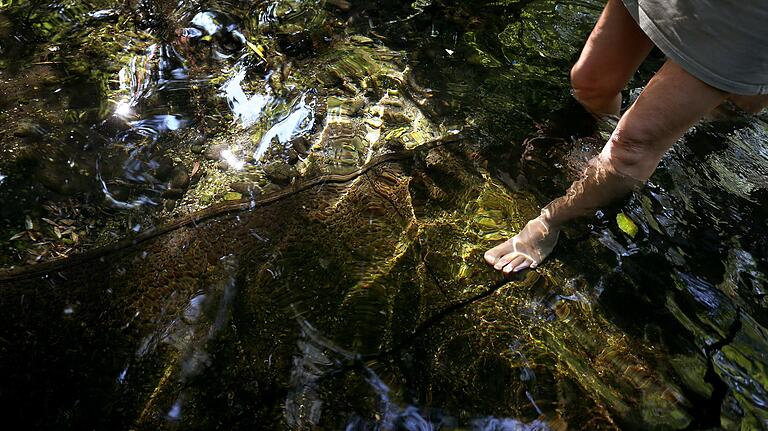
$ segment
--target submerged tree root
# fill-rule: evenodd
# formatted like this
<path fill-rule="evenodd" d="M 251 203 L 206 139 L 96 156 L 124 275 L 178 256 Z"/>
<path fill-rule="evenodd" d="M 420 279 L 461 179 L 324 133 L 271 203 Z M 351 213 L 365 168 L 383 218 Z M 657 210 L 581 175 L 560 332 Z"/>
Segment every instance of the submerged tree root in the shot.
<path fill-rule="evenodd" d="M 414 148 L 383 154 L 373 159 L 358 169 L 347 174 L 329 174 L 295 182 L 287 189 L 255 199 L 245 199 L 238 201 L 220 203 L 182 217 L 167 224 L 150 229 L 131 238 L 126 239 L 76 255 L 61 259 L 32 265 L 0 270 L 0 282 L 6 282 L 33 278 L 95 260 L 104 258 L 118 252 L 130 250 L 146 242 L 184 227 L 240 212 L 266 206 L 315 187 L 331 183 L 346 183 L 363 175 L 380 165 L 412 158 L 418 152 L 461 141 L 465 138 L 460 132 L 440 137 L 426 142 Z"/>
<path fill-rule="evenodd" d="M 709 345 L 704 346 L 704 350 L 707 360 L 707 365 L 704 377 L 704 381 L 712 385 L 713 389 L 710 397 L 702 401 L 702 408 L 696 410 L 694 419 L 686 430 L 692 430 L 713 428 L 717 428 L 721 426 L 721 415 L 722 407 L 729 389 L 727 383 L 716 373 L 713 355 L 726 346 L 732 343 L 738 332 L 742 327 L 741 314 L 741 310 L 738 310 L 736 317 L 729 327 L 727 333 L 724 338 Z"/>

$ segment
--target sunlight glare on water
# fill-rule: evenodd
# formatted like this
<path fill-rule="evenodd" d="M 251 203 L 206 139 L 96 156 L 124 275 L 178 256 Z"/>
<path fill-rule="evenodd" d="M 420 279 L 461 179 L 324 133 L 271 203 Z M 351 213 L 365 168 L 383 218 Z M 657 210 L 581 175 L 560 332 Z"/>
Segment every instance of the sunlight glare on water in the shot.
<path fill-rule="evenodd" d="M 314 125 L 314 109 L 306 101 L 307 94 L 303 94 L 300 100 L 286 117 L 277 121 L 262 137 L 260 142 L 254 154 L 254 158 L 259 161 L 275 138 L 282 144 L 287 144 L 294 138 L 310 131 Z"/>
<path fill-rule="evenodd" d="M 243 127 L 248 127 L 254 124 L 260 119 L 263 109 L 272 100 L 271 96 L 264 94 L 255 94 L 247 96 L 241 85 L 246 75 L 246 69 L 242 66 L 236 66 L 236 72 L 232 78 L 226 82 L 222 88 L 222 92 L 228 103 L 236 119 L 239 120 Z"/>
<path fill-rule="evenodd" d="M 131 106 L 128 102 L 124 101 L 120 101 L 116 106 L 115 110 L 115 114 L 121 117 L 128 117 L 132 114 L 132 110 Z"/>

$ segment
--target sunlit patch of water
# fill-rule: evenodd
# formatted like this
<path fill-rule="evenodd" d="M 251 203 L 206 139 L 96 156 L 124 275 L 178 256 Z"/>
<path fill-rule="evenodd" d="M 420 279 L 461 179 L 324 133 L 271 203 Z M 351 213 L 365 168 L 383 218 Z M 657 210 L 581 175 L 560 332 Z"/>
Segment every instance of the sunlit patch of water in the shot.
<path fill-rule="evenodd" d="M 221 91 L 222 95 L 226 98 L 228 104 L 236 120 L 244 127 L 248 127 L 256 123 L 261 117 L 263 109 L 274 99 L 268 94 L 257 93 L 248 96 L 242 86 L 242 83 L 246 76 L 247 69 L 242 63 L 235 66 L 233 76 L 222 86 Z"/>
<path fill-rule="evenodd" d="M 87 12 L 87 15 L 94 19 L 98 20 L 116 17 L 119 13 L 119 11 L 115 9 L 104 9 L 89 12 Z"/>
<path fill-rule="evenodd" d="M 709 155 L 706 160 L 713 172 L 709 180 L 717 182 L 719 186 L 736 196 L 755 201 L 752 193 L 759 189 L 768 190 L 768 123 L 754 119 L 747 127 L 738 128 L 724 136 L 725 146 L 722 150 Z"/>
<path fill-rule="evenodd" d="M 122 68 L 118 73 L 119 88 L 121 92 L 127 93 L 127 99 L 117 103 L 125 106 L 122 111 L 127 111 L 132 108 L 144 98 L 149 97 L 154 92 L 157 85 L 157 78 L 155 68 L 155 57 L 159 54 L 158 44 L 153 44 L 147 47 L 143 55 L 135 56 L 130 59 L 129 64 Z"/>
<path fill-rule="evenodd" d="M 149 137 L 155 140 L 163 133 L 170 131 L 174 131 L 178 130 L 186 125 L 189 122 L 178 115 L 157 115 L 149 118 L 130 122 L 129 124 L 133 129 L 117 138 L 124 141 L 129 139 L 130 134 L 134 133 L 139 136 L 145 137 Z"/>
<path fill-rule="evenodd" d="M 246 163 L 244 160 L 242 160 L 235 155 L 231 149 L 222 150 L 220 154 L 222 159 L 233 169 L 238 170 L 242 170 Z"/>
<path fill-rule="evenodd" d="M 297 104 L 293 102 L 290 113 L 282 118 L 278 118 L 272 127 L 264 133 L 254 154 L 254 160 L 260 160 L 274 139 L 280 144 L 286 145 L 294 138 L 308 132 L 313 128 L 315 115 L 313 103 L 307 101 L 308 93 L 303 93 Z"/>
<path fill-rule="evenodd" d="M 133 111 L 130 102 L 126 101 L 121 101 L 116 104 L 114 114 L 120 117 L 126 118 L 132 115 Z"/>
<path fill-rule="evenodd" d="M 265 9 L 259 13 L 259 23 L 261 26 L 288 22 L 300 25 L 303 23 L 309 23 L 321 13 L 324 1 L 320 0 L 279 0 L 268 2 Z"/>
<path fill-rule="evenodd" d="M 222 29 L 222 25 L 216 20 L 216 16 L 213 12 L 205 11 L 206 12 L 201 12 L 194 16 L 191 23 L 201 28 L 209 35 L 213 35 L 217 33 Z"/>

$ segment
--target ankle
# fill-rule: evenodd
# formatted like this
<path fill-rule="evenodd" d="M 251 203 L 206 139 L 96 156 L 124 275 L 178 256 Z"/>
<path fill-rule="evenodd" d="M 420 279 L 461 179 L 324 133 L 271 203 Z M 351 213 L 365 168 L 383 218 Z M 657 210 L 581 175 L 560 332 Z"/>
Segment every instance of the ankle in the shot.
<path fill-rule="evenodd" d="M 602 97 L 590 96 L 584 92 L 577 91 L 573 90 L 572 94 L 574 98 L 579 103 L 598 120 L 604 117 L 616 117 L 620 116 L 621 102 L 621 93 L 608 97 Z"/>
<path fill-rule="evenodd" d="M 563 222 L 559 221 L 554 218 L 549 210 L 545 206 L 541 211 L 540 215 L 528 222 L 536 225 L 538 229 L 543 229 L 547 233 L 552 233 L 560 230 L 562 226 Z"/>
<path fill-rule="evenodd" d="M 598 171 L 607 173 L 620 178 L 626 181 L 635 181 L 640 185 L 646 182 L 655 170 L 661 157 L 650 156 L 636 160 L 616 155 L 620 152 L 615 149 L 613 144 L 614 136 L 612 136 L 608 143 L 603 149 L 600 154 L 590 161 Z"/>

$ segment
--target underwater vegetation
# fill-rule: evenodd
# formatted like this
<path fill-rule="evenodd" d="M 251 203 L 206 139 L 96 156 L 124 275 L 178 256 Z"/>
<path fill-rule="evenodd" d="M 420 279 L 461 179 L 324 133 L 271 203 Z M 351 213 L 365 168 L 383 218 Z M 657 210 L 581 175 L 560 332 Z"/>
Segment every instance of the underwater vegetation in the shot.
<path fill-rule="evenodd" d="M 681 140 L 643 190 L 567 230 L 561 244 L 546 265 L 504 280 L 481 260 L 484 250 L 516 233 L 550 199 L 560 194 L 603 143 L 568 95 L 568 69 L 603 5 L 595 1 L 328 0 L 228 1 L 0 1 L 0 198 L 0 400 L 6 421 L 37 429 L 188 429 L 753 430 L 768 429 L 768 182 L 768 122 L 765 116 L 728 118 L 698 124 Z M 657 59 L 652 58 L 625 94 L 629 101 Z"/>

